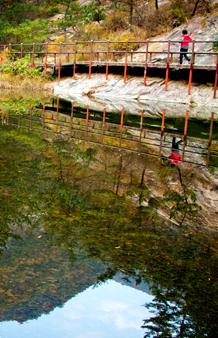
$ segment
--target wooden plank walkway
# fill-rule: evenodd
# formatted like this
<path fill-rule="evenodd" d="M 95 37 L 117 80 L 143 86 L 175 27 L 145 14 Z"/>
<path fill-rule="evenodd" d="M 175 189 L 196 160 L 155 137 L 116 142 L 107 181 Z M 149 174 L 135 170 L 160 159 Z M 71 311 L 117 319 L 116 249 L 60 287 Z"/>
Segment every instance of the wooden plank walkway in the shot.
<path fill-rule="evenodd" d="M 188 94 L 191 94 L 191 90 L 193 71 L 198 69 L 214 71 L 214 86 L 213 97 L 215 100 L 216 96 L 218 77 L 218 53 L 216 50 L 217 40 L 190 41 L 190 51 L 187 53 L 191 59 L 190 64 L 179 64 L 174 60 L 179 58 L 180 52 L 175 49 L 175 45 L 179 45 L 180 41 L 157 41 L 153 40 L 137 41 L 125 41 L 76 41 L 72 43 L 50 43 L 16 44 L 0 45 L 0 51 L 4 51 L 12 61 L 15 58 L 22 58 L 28 55 L 32 66 L 43 67 L 46 75 L 48 68 L 58 69 L 58 79 L 60 82 L 61 74 L 61 67 L 73 67 L 73 78 L 76 79 L 76 67 L 80 65 L 89 66 L 89 78 L 91 78 L 93 66 L 106 66 L 106 80 L 108 80 L 109 70 L 111 66 L 120 66 L 124 68 L 124 84 L 127 80 L 127 71 L 128 67 L 139 67 L 144 68 L 144 85 L 146 85 L 147 72 L 149 68 L 159 68 L 164 69 L 166 73 L 165 78 L 165 90 L 169 89 L 168 88 L 169 70 L 176 69 L 184 69 L 189 70 Z M 204 56 L 209 60 L 209 64 L 200 64 L 199 61 Z M 154 46 L 161 45 L 166 46 L 160 50 L 155 50 Z M 207 51 L 209 45 L 211 51 Z M 203 51 L 204 45 L 207 50 Z"/>
<path fill-rule="evenodd" d="M 165 110 L 163 111 L 160 129 L 155 130 L 145 126 L 145 120 L 144 111 L 141 112 L 140 123 L 140 127 L 135 127 L 124 125 L 124 108 L 120 113 L 120 123 L 112 123 L 106 122 L 106 108 L 102 115 L 102 121 L 98 121 L 93 118 L 89 112 L 89 106 L 84 117 L 74 117 L 74 107 L 72 102 L 71 112 L 70 116 L 59 112 L 59 99 L 58 97 L 56 110 L 52 111 L 46 109 L 45 102 L 42 109 L 36 108 L 29 108 L 28 114 L 23 115 L 19 114 L 15 115 L 0 113 L 1 120 L 3 125 L 10 125 L 38 131 L 51 133 L 73 139 L 91 143 L 96 145 L 109 147 L 155 157 L 161 160 L 166 154 L 171 152 L 172 137 L 183 139 L 183 145 L 181 151 L 182 158 L 181 162 L 206 167 L 218 167 L 218 152 L 212 145 L 214 117 L 214 113 L 211 113 L 210 126 L 208 133 L 210 138 L 206 139 L 192 137 L 187 134 L 188 120 L 189 119 L 188 112 L 186 112 L 184 126 L 183 135 L 173 132 L 165 132 Z"/>

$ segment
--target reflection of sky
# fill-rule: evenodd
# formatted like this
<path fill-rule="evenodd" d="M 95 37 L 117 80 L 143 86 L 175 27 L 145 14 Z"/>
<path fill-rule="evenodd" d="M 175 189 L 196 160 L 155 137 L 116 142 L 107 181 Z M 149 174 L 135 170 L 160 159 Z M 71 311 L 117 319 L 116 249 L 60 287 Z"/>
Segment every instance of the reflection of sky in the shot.
<path fill-rule="evenodd" d="M 122 285 L 114 281 L 110 281 L 94 289 L 91 287 L 67 302 L 63 308 L 57 308 L 48 315 L 43 315 L 36 320 L 29 321 L 21 325 L 16 322 L 2 322 L 0 325 L 0 338 L 72 338 L 119 338 L 123 337 L 128 338 L 142 338 L 144 334 L 144 330 L 140 328 L 144 321 L 142 320 L 150 317 L 147 309 L 143 306 L 146 302 L 150 302 L 153 297 L 143 292 L 127 286 Z"/>

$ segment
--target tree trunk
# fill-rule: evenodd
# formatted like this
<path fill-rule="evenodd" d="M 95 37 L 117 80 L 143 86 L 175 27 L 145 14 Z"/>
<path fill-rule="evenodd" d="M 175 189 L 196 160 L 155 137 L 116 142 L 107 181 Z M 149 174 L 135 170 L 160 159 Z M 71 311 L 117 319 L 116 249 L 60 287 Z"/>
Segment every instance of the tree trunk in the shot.
<path fill-rule="evenodd" d="M 194 16 L 195 12 L 196 12 L 198 4 L 199 4 L 200 0 L 197 0 L 195 4 L 194 10 L 193 11 L 191 15 Z"/>
<path fill-rule="evenodd" d="M 155 0 L 155 5 L 156 11 L 159 7 L 158 4 L 158 0 Z"/>

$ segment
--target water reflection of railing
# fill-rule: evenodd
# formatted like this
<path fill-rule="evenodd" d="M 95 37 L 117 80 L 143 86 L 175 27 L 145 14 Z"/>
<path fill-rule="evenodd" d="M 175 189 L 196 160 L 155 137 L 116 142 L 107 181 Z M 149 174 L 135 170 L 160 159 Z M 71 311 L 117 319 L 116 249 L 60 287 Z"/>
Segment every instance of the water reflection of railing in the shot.
<path fill-rule="evenodd" d="M 102 121 L 98 121 L 92 117 L 89 111 L 89 106 L 87 109 L 85 118 L 74 116 L 74 107 L 72 102 L 71 116 L 59 113 L 59 100 L 58 98 L 56 111 L 47 110 L 44 103 L 43 109 L 37 108 L 30 108 L 28 114 L 5 115 L 1 112 L 2 118 L 2 124 L 11 125 L 29 129 L 52 133 L 57 135 L 60 134 L 66 137 L 108 147 L 126 150 L 140 154 L 148 155 L 156 157 L 160 159 L 169 156 L 171 151 L 172 136 L 183 140 L 181 152 L 182 162 L 209 167 L 218 167 L 218 151 L 212 147 L 212 142 L 214 118 L 214 113 L 211 113 L 210 128 L 208 132 L 209 136 L 207 140 L 197 137 L 187 135 L 188 121 L 189 115 L 188 111 L 186 112 L 184 126 L 183 134 L 165 131 L 165 110 L 163 110 L 161 125 L 159 130 L 150 128 L 144 128 L 143 122 L 145 117 L 142 109 L 140 120 L 140 127 L 128 126 L 124 124 L 124 109 L 122 109 L 119 123 L 106 122 L 106 109 L 104 109 Z"/>

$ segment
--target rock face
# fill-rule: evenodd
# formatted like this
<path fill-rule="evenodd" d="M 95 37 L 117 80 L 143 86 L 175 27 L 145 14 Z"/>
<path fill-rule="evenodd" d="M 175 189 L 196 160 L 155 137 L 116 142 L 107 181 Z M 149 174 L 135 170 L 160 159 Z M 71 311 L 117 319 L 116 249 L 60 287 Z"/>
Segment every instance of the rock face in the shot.
<path fill-rule="evenodd" d="M 125 111 L 138 114 L 143 110 L 151 114 L 161 113 L 165 109 L 174 116 L 175 113 L 183 115 L 188 109 L 191 117 L 206 118 L 210 118 L 211 112 L 218 113 L 218 104 L 217 99 L 213 99 L 213 88 L 203 85 L 193 86 L 191 90 L 191 95 L 188 95 L 188 89 L 186 83 L 169 80 L 168 85 L 168 90 L 165 92 L 165 80 L 160 78 L 149 78 L 145 87 L 142 78 L 136 77 L 128 78 L 126 84 L 124 84 L 123 77 L 118 75 L 109 75 L 108 81 L 105 80 L 105 75 L 101 74 L 94 74 L 90 80 L 87 75 L 77 74 L 76 81 L 70 78 L 56 84 L 54 88 L 54 94 L 71 101 L 75 101 L 82 106 L 87 106 L 98 111 L 102 111 L 105 106 L 107 111 L 121 111 L 123 107 Z"/>

